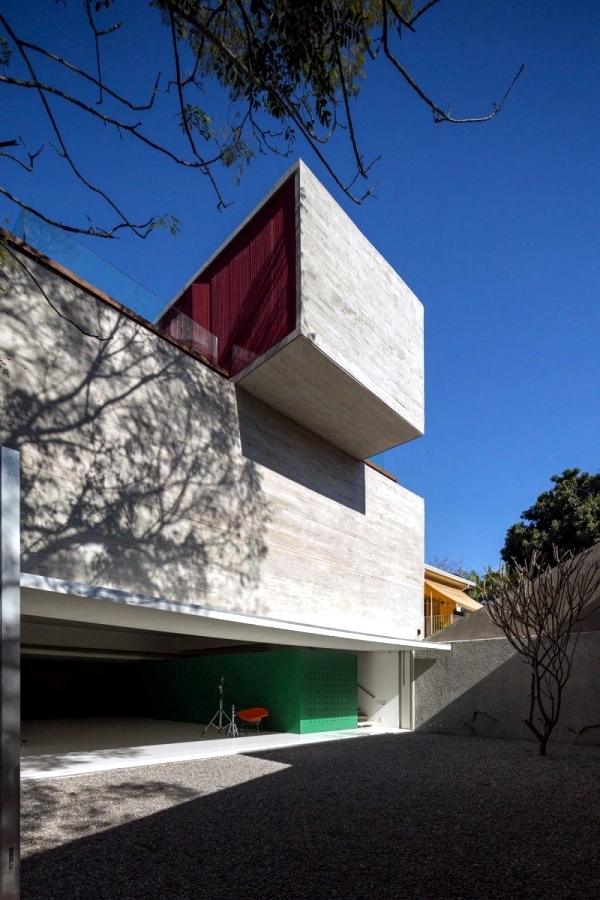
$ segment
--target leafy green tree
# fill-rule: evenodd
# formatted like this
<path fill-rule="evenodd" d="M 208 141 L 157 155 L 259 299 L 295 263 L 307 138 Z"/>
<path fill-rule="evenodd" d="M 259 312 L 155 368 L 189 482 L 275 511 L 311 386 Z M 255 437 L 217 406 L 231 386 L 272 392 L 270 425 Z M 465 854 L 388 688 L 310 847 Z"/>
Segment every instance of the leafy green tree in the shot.
<path fill-rule="evenodd" d="M 469 575 L 465 576 L 475 583 L 475 587 L 472 588 L 467 592 L 471 598 L 481 603 L 486 603 L 498 576 L 502 573 L 502 569 L 494 569 L 488 566 L 482 573 L 472 571 Z"/>
<path fill-rule="evenodd" d="M 429 109 L 436 123 L 485 122 L 499 113 L 520 71 L 497 104 L 486 115 L 458 118 L 426 93 L 402 64 L 402 40 L 413 35 L 421 16 L 436 6 L 439 0 L 423 0 L 417 9 L 412 0 L 194 0 L 153 0 L 149 5 L 164 25 L 163 44 L 155 52 L 170 55 L 170 72 L 153 73 L 146 98 L 129 97 L 127 45 L 105 62 L 104 51 L 116 32 L 126 36 L 131 5 L 118 0 L 83 0 L 83 5 L 63 0 L 65 16 L 85 15 L 89 31 L 88 64 L 76 64 L 19 33 L 6 3 L 0 10 L 0 90 L 36 97 L 40 104 L 39 126 L 45 121 L 46 135 L 41 146 L 30 147 L 20 136 L 27 133 L 28 112 L 22 111 L 24 121 L 4 123 L 0 137 L 0 161 L 8 174 L 18 168 L 33 172 L 42 157 L 55 152 L 65 174 L 76 180 L 86 196 L 101 204 L 90 221 L 57 222 L 51 213 L 18 196 L 8 184 L 0 185 L 0 193 L 13 203 L 68 231 L 110 238 L 127 228 L 143 238 L 159 225 L 177 230 L 178 220 L 166 213 L 141 221 L 126 209 L 125 198 L 114 198 L 87 160 L 82 142 L 88 125 L 101 123 L 116 140 L 126 139 L 210 180 L 219 205 L 224 205 L 219 176 L 224 166 L 238 175 L 258 151 L 287 155 L 297 137 L 309 145 L 343 191 L 358 202 L 372 191 L 367 184 L 356 190 L 356 184 L 367 178 L 371 164 L 363 158 L 353 120 L 353 105 L 366 74 L 378 57 Z M 353 165 L 346 179 L 332 163 L 324 145 L 339 131 L 348 143 Z M 154 115 L 170 103 L 171 129 Z M 216 96 L 225 99 L 225 116 L 208 107 Z M 35 14 L 49 14 L 54 6 L 48 1 L 46 12 L 39 3 Z M 85 59 L 79 46 L 73 48 L 75 60 Z M 78 112 L 70 119 L 62 115 L 65 109 Z M 121 73 L 120 83 L 112 83 L 116 73 Z"/>
<path fill-rule="evenodd" d="M 587 549 L 600 542 L 600 474 L 594 475 L 575 468 L 565 470 L 561 475 L 552 475 L 553 488 L 541 494 L 533 505 L 522 513 L 520 522 L 513 525 L 508 529 L 501 557 L 509 568 L 514 568 L 516 564 L 523 566 L 530 560 L 533 551 L 538 551 L 543 559 L 549 562 L 554 558 L 554 546 L 561 556 L 568 551 L 578 552 Z"/>

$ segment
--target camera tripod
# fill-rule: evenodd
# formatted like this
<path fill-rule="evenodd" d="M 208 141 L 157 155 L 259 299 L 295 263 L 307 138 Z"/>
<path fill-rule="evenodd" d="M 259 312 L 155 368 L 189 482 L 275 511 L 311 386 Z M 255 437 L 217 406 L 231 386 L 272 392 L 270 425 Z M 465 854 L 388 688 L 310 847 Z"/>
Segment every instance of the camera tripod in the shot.
<path fill-rule="evenodd" d="M 226 737 L 241 737 L 240 732 L 236 724 L 235 720 L 236 714 L 235 710 L 235 706 L 236 705 L 232 704 L 232 709 L 230 723 L 227 728 L 226 733 Z"/>
<path fill-rule="evenodd" d="M 218 730 L 219 734 L 227 727 L 227 735 L 233 727 L 237 732 L 234 719 L 230 718 L 224 711 L 223 703 L 224 681 L 223 675 L 218 686 L 219 694 L 219 708 L 213 717 L 202 732 L 201 737 L 203 737 L 206 732 L 211 726 Z M 226 726 L 224 721 L 225 720 L 230 724 Z M 234 707 L 232 707 L 232 711 L 234 712 Z"/>

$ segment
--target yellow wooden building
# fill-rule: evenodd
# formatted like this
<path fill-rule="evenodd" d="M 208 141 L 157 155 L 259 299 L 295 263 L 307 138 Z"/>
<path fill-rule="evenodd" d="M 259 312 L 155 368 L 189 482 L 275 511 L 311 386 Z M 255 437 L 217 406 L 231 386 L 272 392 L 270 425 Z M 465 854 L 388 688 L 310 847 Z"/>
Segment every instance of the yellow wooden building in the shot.
<path fill-rule="evenodd" d="M 424 598 L 425 638 L 447 627 L 460 618 L 482 608 L 481 604 L 465 593 L 476 585 L 472 581 L 429 565 L 424 566 Z"/>

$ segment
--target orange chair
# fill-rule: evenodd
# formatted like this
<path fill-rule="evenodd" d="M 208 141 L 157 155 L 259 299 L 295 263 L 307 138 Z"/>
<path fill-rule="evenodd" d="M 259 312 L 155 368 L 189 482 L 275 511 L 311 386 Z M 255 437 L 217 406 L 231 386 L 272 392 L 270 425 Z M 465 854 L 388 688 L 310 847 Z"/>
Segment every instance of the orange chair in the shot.
<path fill-rule="evenodd" d="M 262 719 L 269 716 L 269 710 L 259 707 L 242 710 L 237 712 L 237 717 L 244 723 L 248 725 L 256 725 L 257 733 L 260 733 Z"/>

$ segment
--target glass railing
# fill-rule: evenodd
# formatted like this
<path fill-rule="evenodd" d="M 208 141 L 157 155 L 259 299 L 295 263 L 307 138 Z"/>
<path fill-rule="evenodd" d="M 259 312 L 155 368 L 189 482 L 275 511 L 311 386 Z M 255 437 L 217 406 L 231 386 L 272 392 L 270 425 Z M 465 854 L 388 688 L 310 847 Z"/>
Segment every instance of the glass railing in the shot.
<path fill-rule="evenodd" d="M 370 457 L 370 461 L 379 466 L 380 468 L 385 469 L 385 451 L 372 457 Z"/>
<path fill-rule="evenodd" d="M 158 322 L 158 326 L 164 333 L 169 335 L 188 347 L 208 361 L 214 364 L 218 364 L 218 341 L 217 336 L 208 331 L 182 312 L 172 308 L 166 316 Z"/>
<path fill-rule="evenodd" d="M 12 230 L 15 235 L 43 254 L 61 265 L 137 314 L 153 322 L 166 305 L 164 300 L 112 265 L 59 228 L 49 224 L 30 212 L 21 211 Z"/>

